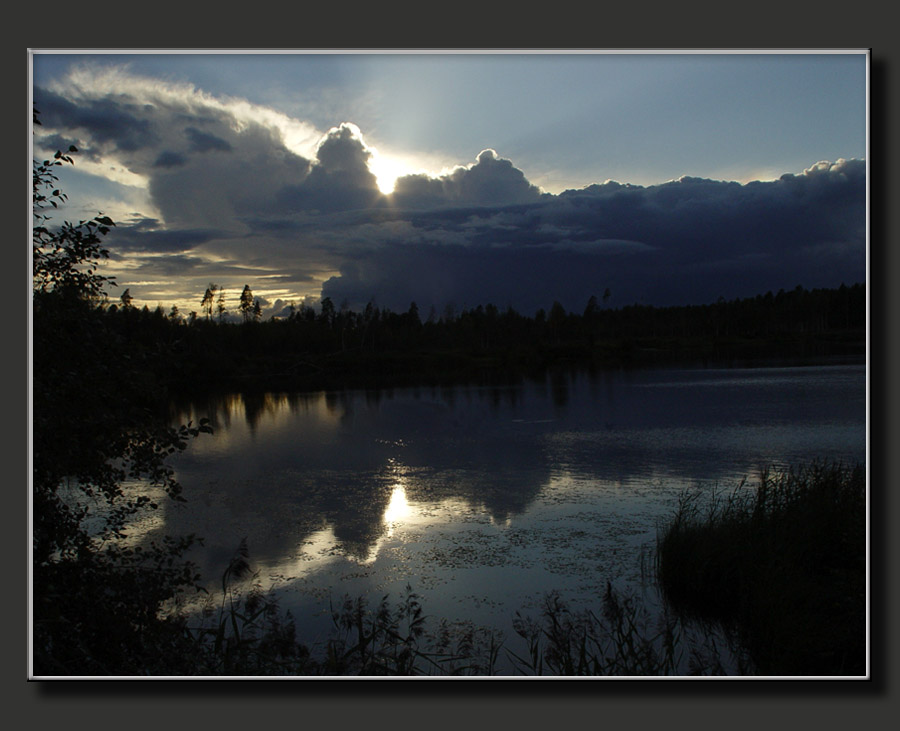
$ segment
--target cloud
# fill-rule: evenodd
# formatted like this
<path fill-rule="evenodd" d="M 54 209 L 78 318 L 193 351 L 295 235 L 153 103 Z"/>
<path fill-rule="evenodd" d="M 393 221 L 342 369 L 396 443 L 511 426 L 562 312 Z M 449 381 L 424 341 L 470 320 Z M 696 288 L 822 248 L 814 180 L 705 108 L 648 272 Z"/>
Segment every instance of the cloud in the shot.
<path fill-rule="evenodd" d="M 522 171 L 514 167 L 510 161 L 500 158 L 494 150 L 486 149 L 479 154 L 474 164 L 466 167 L 460 166 L 448 174 L 436 177 L 420 174 L 397 178 L 392 198 L 395 205 L 402 208 L 429 208 L 441 206 L 472 206 L 485 207 L 511 205 L 534 202 L 540 198 L 540 190 L 527 181 Z"/>
<path fill-rule="evenodd" d="M 123 222 L 116 225 L 120 230 L 115 240 L 117 251 L 132 252 L 139 251 L 155 253 L 185 252 L 199 245 L 223 237 L 223 232 L 212 229 L 186 229 L 168 230 L 157 219 L 142 218 Z"/>
<path fill-rule="evenodd" d="M 308 176 L 298 183 L 285 186 L 277 193 L 277 200 L 287 212 L 310 210 L 329 212 L 371 208 L 384 198 L 378 188 L 375 176 L 368 168 L 368 161 L 372 154 L 366 145 L 358 128 L 350 123 L 344 123 L 327 132 L 316 150 L 316 159 L 310 168 Z"/>
<path fill-rule="evenodd" d="M 357 252 L 322 289 L 332 299 L 360 302 L 377 292 L 380 304 L 404 310 L 413 299 L 422 307 L 452 298 L 457 305 L 493 303 L 501 307 L 509 305 L 532 312 L 559 299 L 570 310 L 580 310 L 589 297 L 610 287 L 617 305 L 641 302 L 652 304 L 701 303 L 797 286 L 824 287 L 865 280 L 865 161 L 843 160 L 818 164 L 800 174 L 784 176 L 778 181 L 743 184 L 688 177 L 648 188 L 611 182 L 540 198 L 533 203 L 478 212 L 466 208 L 463 220 L 440 211 L 410 219 L 430 243 L 409 243 L 412 237 Z M 465 231 L 466 245 L 449 245 L 441 241 L 445 233 Z"/>
<path fill-rule="evenodd" d="M 309 126 L 239 100 L 217 99 L 190 87 L 134 76 L 119 68 L 82 66 L 52 88 L 36 87 L 34 97 L 46 135 L 36 136 L 36 145 L 46 147 L 62 131 L 106 167 L 121 166 L 145 181 L 151 198 L 166 225 L 173 228 L 207 226 L 241 231 L 240 215 L 271 205 L 281 186 L 304 180 L 312 163 L 304 154 L 321 135 Z"/>
<path fill-rule="evenodd" d="M 194 127 L 186 127 L 185 133 L 189 141 L 190 150 L 198 152 L 219 151 L 230 151 L 233 149 L 230 143 L 226 140 L 213 134 L 198 129 Z"/>
<path fill-rule="evenodd" d="M 34 134 L 37 151 L 78 146 L 77 167 L 96 175 L 115 175 L 145 189 L 148 208 L 120 222 L 108 238 L 121 287 L 138 271 L 142 281 L 178 281 L 169 296 L 187 312 L 211 280 L 238 291 L 247 283 L 262 300 L 281 303 L 319 294 L 360 308 L 374 296 L 379 305 L 404 310 L 415 300 L 423 313 L 431 306 L 493 304 L 530 312 L 558 301 L 579 312 L 589 297 L 610 288 L 612 305 L 698 303 L 802 286 L 836 286 L 865 279 L 866 163 L 861 160 L 822 161 L 772 181 L 742 183 L 687 177 L 647 187 L 611 181 L 553 195 L 540 192 L 513 163 L 492 149 L 482 150 L 472 162 L 436 175 L 417 174 L 398 177 L 392 194 L 383 195 L 369 166 L 374 154 L 357 125 L 342 121 L 323 133 L 305 122 L 239 99 L 213 97 L 191 86 L 138 77 L 121 68 L 83 66 L 52 87 L 34 89 L 43 124 Z M 131 293 L 140 300 L 143 291 L 135 284 Z"/>
<path fill-rule="evenodd" d="M 77 103 L 50 90 L 41 89 L 35 96 L 35 101 L 42 114 L 42 124 L 46 127 L 64 126 L 70 129 L 90 130 L 92 140 L 99 145 L 108 145 L 127 152 L 138 150 L 157 141 L 150 121 L 143 116 L 139 105 L 109 98 L 98 98 L 81 100 Z"/>
<path fill-rule="evenodd" d="M 167 150 L 160 153 L 153 165 L 155 167 L 170 168 L 183 166 L 187 164 L 187 157 L 180 153 Z"/>

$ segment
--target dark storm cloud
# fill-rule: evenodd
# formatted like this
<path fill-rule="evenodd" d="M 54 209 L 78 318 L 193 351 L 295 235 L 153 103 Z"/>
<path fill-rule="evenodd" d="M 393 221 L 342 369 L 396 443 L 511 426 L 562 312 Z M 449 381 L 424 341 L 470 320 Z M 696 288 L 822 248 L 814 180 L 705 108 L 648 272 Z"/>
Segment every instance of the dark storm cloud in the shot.
<path fill-rule="evenodd" d="M 187 127 L 185 131 L 187 137 L 189 141 L 189 150 L 196 152 L 221 151 L 230 151 L 233 149 L 230 143 L 220 137 L 210 133 L 202 131 L 194 127 Z"/>
<path fill-rule="evenodd" d="M 111 98 L 80 100 L 77 105 L 57 93 L 35 86 L 34 95 L 34 104 L 41 114 L 41 121 L 44 126 L 61 127 L 90 130 L 92 138 L 101 143 L 114 143 L 120 150 L 133 151 L 154 144 L 157 140 L 149 120 L 143 117 L 146 111 L 142 105 Z"/>
<path fill-rule="evenodd" d="M 78 146 L 78 140 L 75 138 L 58 134 L 42 135 L 36 132 L 35 138 L 37 143 L 40 148 L 48 152 L 60 151 L 65 152 L 70 150 L 70 147 L 75 146 L 78 150 L 79 156 L 94 159 L 96 156 L 92 154 L 92 151 L 83 149 Z"/>
<path fill-rule="evenodd" d="M 157 158 L 152 167 L 170 168 L 184 166 L 187 162 L 187 158 L 181 153 L 170 151 L 163 151 Z"/>
<path fill-rule="evenodd" d="M 786 175 L 777 181 L 742 184 L 693 178 L 647 187 L 609 183 L 538 199 L 534 204 L 467 212 L 465 217 L 441 211 L 410 216 L 414 232 L 432 243 L 409 244 L 401 240 L 385 241 L 377 248 L 360 249 L 322 289 L 335 301 L 364 302 L 375 293 L 381 305 L 405 309 L 414 299 L 421 307 L 453 300 L 458 306 L 491 303 L 532 311 L 558 300 L 571 310 L 579 310 L 590 296 L 611 288 L 616 304 L 701 303 L 785 288 L 831 286 L 865 280 L 865 162 L 852 160 L 816 165 L 801 175 Z M 461 235 L 463 243 L 446 243 Z"/>
<path fill-rule="evenodd" d="M 164 253 L 171 252 L 185 252 L 199 245 L 223 236 L 223 232 L 212 229 L 168 229 L 162 226 L 160 222 L 154 219 L 143 219 L 133 222 L 118 222 L 115 231 L 115 248 L 121 250 Z"/>
<path fill-rule="evenodd" d="M 359 303 L 373 299 L 380 305 L 404 311 L 413 300 L 422 308 L 433 306 L 441 309 L 449 303 L 458 308 L 493 302 L 502 307 L 511 304 L 521 310 L 534 312 L 538 307 L 548 307 L 554 299 L 566 299 L 565 294 L 573 290 L 602 291 L 608 280 L 603 261 L 598 257 L 565 251 L 561 252 L 548 246 L 513 248 L 464 247 L 456 245 L 436 245 L 425 247 L 399 244 L 381 251 L 377 255 L 361 257 L 342 266 L 341 275 L 325 283 L 322 294 L 336 301 Z"/>

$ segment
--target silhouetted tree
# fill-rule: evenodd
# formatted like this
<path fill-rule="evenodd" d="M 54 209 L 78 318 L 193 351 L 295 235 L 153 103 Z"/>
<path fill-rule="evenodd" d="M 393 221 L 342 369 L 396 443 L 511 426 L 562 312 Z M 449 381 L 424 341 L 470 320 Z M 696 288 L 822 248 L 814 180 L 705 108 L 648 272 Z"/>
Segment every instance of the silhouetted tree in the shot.
<path fill-rule="evenodd" d="M 414 300 L 410 305 L 408 312 L 409 321 L 413 326 L 421 325 L 421 320 L 419 314 L 419 310 L 417 305 Z"/>
<path fill-rule="evenodd" d="M 97 265 L 109 256 L 109 252 L 101 245 L 102 239 L 115 224 L 110 218 L 101 214 L 92 219 L 75 224 L 65 221 L 55 230 L 48 228 L 49 216 L 43 212 L 48 205 L 55 208 L 68 197 L 53 185 L 58 181 L 54 168 L 65 163 L 73 164 L 72 156 L 56 151 L 53 160 L 33 161 L 33 288 L 40 292 L 54 291 L 61 292 L 66 291 L 79 298 L 96 301 L 103 297 L 105 285 L 114 283 L 112 279 L 98 273 Z M 69 152 L 77 152 L 76 146 L 69 146 Z M 35 112 L 35 124 L 41 124 Z"/>
<path fill-rule="evenodd" d="M 592 295 L 587 302 L 582 318 L 583 327 L 588 332 L 589 345 L 593 348 L 595 341 L 598 316 L 598 302 L 596 296 Z"/>
<path fill-rule="evenodd" d="M 224 288 L 220 288 L 218 300 L 217 305 L 217 313 L 219 321 L 222 322 L 227 311 L 226 306 L 225 295 Z"/>
<path fill-rule="evenodd" d="M 32 517 L 32 656 L 36 675 L 138 675 L 178 664 L 178 639 L 184 632 L 160 618 L 160 606 L 180 588 L 196 583 L 192 567 L 179 559 L 192 541 L 169 539 L 138 552 L 121 540 L 132 517 L 157 506 L 147 495 L 128 495 L 122 487 L 126 480 L 142 480 L 161 486 L 172 499 L 181 500 L 181 489 L 165 459 L 185 446 L 188 438 L 210 429 L 204 424 L 171 429 L 160 416 L 162 389 L 155 373 L 162 371 L 163 350 L 129 340 L 115 325 L 121 322 L 119 313 L 103 308 L 104 286 L 112 281 L 96 271 L 97 262 L 107 256 L 99 241 L 113 223 L 101 215 L 89 222 L 51 228 L 42 208 L 65 197 L 55 186 L 52 165 L 73 160 L 58 152 L 54 163 L 33 164 L 34 257 L 31 475 Z M 163 314 L 161 325 L 171 327 Z"/>
<path fill-rule="evenodd" d="M 253 304 L 254 300 L 252 291 L 248 285 L 245 285 L 240 297 L 239 304 L 239 308 L 244 322 L 249 322 L 253 315 Z"/>
<path fill-rule="evenodd" d="M 560 302 L 555 301 L 552 306 L 549 315 L 548 322 L 557 344 L 561 340 L 563 328 L 567 317 L 565 308 Z"/>
<path fill-rule="evenodd" d="M 330 329 L 334 322 L 336 314 L 333 302 L 328 296 L 321 300 L 321 319 Z"/>
<path fill-rule="evenodd" d="M 219 288 L 215 283 L 210 283 L 204 294 L 201 304 L 201 308 L 205 311 L 207 320 L 211 319 L 212 312 L 214 304 L 215 295 Z"/>

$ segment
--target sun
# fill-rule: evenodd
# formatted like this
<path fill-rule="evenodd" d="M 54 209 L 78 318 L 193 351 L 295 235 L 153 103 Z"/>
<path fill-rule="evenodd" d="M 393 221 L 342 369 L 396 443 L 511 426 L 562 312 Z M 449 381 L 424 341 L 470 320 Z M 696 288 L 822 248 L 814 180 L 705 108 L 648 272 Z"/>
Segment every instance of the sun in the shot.
<path fill-rule="evenodd" d="M 397 179 L 403 175 L 408 173 L 407 167 L 397 158 L 392 156 L 381 154 L 374 150 L 368 164 L 369 169 L 375 177 L 377 185 L 381 193 L 385 195 L 389 195 L 393 192 Z"/>

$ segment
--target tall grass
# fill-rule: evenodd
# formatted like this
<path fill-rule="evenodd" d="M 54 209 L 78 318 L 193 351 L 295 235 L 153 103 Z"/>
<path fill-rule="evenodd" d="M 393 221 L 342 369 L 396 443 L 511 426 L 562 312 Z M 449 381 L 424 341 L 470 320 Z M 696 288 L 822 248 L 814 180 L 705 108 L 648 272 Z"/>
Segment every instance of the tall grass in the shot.
<path fill-rule="evenodd" d="M 345 596 L 337 606 L 331 606 L 333 630 L 325 644 L 312 648 L 297 640 L 291 614 L 280 614 L 277 601 L 252 586 L 248 590 L 229 585 L 216 610 L 207 612 L 205 625 L 190 628 L 195 666 L 188 674 L 204 675 L 403 676 L 511 676 L 534 675 L 565 676 L 641 676 L 725 674 L 721 656 L 713 641 L 686 637 L 681 622 L 670 613 L 657 618 L 640 603 L 607 587 L 600 612 L 572 610 L 557 592 L 545 593 L 537 619 L 517 612 L 513 627 L 520 639 L 517 644 L 507 644 L 502 634 L 494 629 L 439 620 L 436 629 L 430 629 L 419 597 L 409 586 L 394 605 L 386 595 L 373 605 L 364 597 Z"/>
<path fill-rule="evenodd" d="M 408 584 L 398 603 L 392 609 L 387 595 L 372 609 L 364 598 L 345 596 L 339 609 L 332 608 L 332 620 L 336 631 L 327 644 L 327 654 L 320 667 L 321 672 L 330 675 L 397 675 L 404 676 L 427 675 L 494 675 L 498 652 L 503 644 L 498 632 L 469 625 L 451 625 L 445 621 L 440 622 L 436 633 L 429 630 L 419 597 Z"/>
<path fill-rule="evenodd" d="M 172 617 L 190 644 L 193 667 L 185 674 L 224 676 L 232 675 L 253 676 L 301 675 L 316 671 L 317 664 L 311 659 L 308 648 L 297 640 L 295 623 L 290 612 L 283 612 L 270 592 L 263 591 L 251 570 L 247 545 L 244 538 L 223 573 L 221 596 L 216 607 L 210 598 L 198 618 L 178 612 Z"/>
<path fill-rule="evenodd" d="M 657 550 L 657 576 L 665 598 L 681 616 L 719 624 L 748 651 L 756 675 L 863 675 L 865 671 L 866 561 L 866 491 L 864 468 L 825 463 L 761 474 L 757 487 L 744 482 L 732 492 L 705 499 L 698 493 L 683 496 L 674 518 L 659 532 Z"/>
<path fill-rule="evenodd" d="M 641 676 L 720 675 L 726 672 L 719 649 L 712 636 L 689 637 L 682 622 L 670 613 L 654 614 L 632 596 L 619 593 L 608 582 L 599 614 L 591 610 L 573 611 L 556 591 L 544 595 L 541 614 L 537 619 L 516 613 L 514 630 L 525 641 L 526 651 L 519 653 L 506 649 L 518 673 L 526 675 L 579 676 Z"/>
<path fill-rule="evenodd" d="M 337 607 L 331 606 L 332 632 L 324 646 L 311 647 L 298 639 L 294 620 L 290 612 L 284 612 L 272 592 L 263 590 L 250 567 L 246 542 L 242 542 L 222 576 L 221 597 L 208 596 L 201 611 L 172 610 L 169 625 L 180 630 L 190 665 L 179 665 L 179 675 L 347 676 L 492 675 L 502 643 L 498 633 L 484 628 L 440 622 L 436 632 L 429 632 L 419 596 L 408 586 L 395 606 L 386 595 L 373 608 L 367 598 L 345 596 Z"/>
<path fill-rule="evenodd" d="M 251 571 L 244 541 L 222 576 L 222 594 L 217 600 L 210 596 L 203 614 L 183 615 L 181 621 L 189 645 L 190 667 L 180 670 L 185 675 L 417 676 L 424 675 L 458 676 L 535 675 L 570 676 L 647 676 L 725 673 L 719 651 L 709 638 L 686 637 L 681 621 L 669 613 L 658 616 L 632 597 L 620 594 L 608 583 L 598 611 L 573 611 L 557 591 L 544 594 L 538 618 L 516 613 L 514 629 L 520 641 L 508 645 L 500 631 L 467 623 L 452 623 L 442 619 L 431 629 L 418 595 L 409 586 L 393 605 L 387 595 L 372 606 L 367 598 L 344 596 L 337 606 L 331 605 L 332 633 L 324 643 L 311 647 L 297 640 L 295 624 L 289 612 L 283 613 L 271 592 L 263 592 Z"/>

